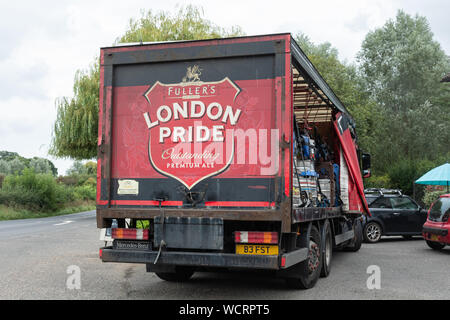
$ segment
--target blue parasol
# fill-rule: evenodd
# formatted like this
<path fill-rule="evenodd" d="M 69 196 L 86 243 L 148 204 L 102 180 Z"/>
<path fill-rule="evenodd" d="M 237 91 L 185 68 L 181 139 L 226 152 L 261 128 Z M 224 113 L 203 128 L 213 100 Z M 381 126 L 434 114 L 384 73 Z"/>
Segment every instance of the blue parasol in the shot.
<path fill-rule="evenodd" d="M 450 163 L 445 163 L 447 164 L 442 165 L 431 170 L 415 181 L 416 184 L 435 185 L 446 185 L 447 187 L 447 192 L 449 188 L 450 178 Z"/>

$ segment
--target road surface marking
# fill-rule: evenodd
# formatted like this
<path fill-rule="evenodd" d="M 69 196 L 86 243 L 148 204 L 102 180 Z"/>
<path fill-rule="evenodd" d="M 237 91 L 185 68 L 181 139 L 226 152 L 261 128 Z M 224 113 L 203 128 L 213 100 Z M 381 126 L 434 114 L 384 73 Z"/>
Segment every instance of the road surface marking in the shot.
<path fill-rule="evenodd" d="M 52 224 L 55 226 L 58 226 L 68 224 L 74 221 L 64 221 L 64 222 L 56 224 Z"/>

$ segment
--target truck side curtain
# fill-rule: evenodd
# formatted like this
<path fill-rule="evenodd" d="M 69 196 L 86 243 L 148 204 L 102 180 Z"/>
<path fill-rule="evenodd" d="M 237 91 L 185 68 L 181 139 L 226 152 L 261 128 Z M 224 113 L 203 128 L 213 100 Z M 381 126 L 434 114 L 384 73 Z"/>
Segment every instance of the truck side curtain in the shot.
<path fill-rule="evenodd" d="M 364 188 L 359 166 L 358 157 L 356 151 L 356 146 L 350 131 L 350 124 L 347 115 L 339 112 L 336 117 L 337 120 L 333 124 L 341 145 L 341 157 L 345 162 L 348 172 L 348 186 L 349 193 L 348 202 L 348 210 L 355 210 L 371 215 L 364 194 Z M 350 191 L 355 189 L 356 192 L 350 192 Z M 341 163 L 341 168 L 345 166 Z M 341 191 L 342 189 L 344 186 L 341 186 Z"/>

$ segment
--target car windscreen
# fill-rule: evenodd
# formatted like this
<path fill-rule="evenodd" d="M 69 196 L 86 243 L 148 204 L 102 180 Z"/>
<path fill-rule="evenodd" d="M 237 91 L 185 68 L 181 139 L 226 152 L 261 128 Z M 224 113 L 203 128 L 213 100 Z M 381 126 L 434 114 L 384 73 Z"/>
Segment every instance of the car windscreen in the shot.
<path fill-rule="evenodd" d="M 450 213 L 450 198 L 439 198 L 433 205 L 430 211 L 429 218 L 430 220 L 438 222 L 442 222 L 443 220 L 444 215 L 446 215 L 448 220 L 448 216 Z"/>

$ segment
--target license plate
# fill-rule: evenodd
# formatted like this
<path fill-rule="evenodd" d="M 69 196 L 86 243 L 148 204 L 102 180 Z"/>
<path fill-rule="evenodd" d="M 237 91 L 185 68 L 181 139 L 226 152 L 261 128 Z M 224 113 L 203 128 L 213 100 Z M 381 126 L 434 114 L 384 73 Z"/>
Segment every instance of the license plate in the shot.
<path fill-rule="evenodd" d="M 251 245 L 237 244 L 236 247 L 236 254 L 251 255 L 278 255 L 279 251 L 278 250 L 278 246 L 270 245 Z"/>
<path fill-rule="evenodd" d="M 114 240 L 113 244 L 113 248 L 115 249 L 128 250 L 151 250 L 152 248 L 151 243 L 148 241 L 139 241 L 119 240 Z"/>
<path fill-rule="evenodd" d="M 432 234 L 430 238 L 432 241 L 439 241 L 439 239 L 438 235 L 436 235 Z"/>

